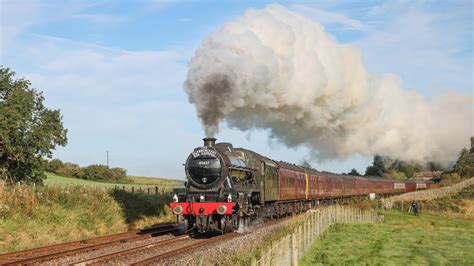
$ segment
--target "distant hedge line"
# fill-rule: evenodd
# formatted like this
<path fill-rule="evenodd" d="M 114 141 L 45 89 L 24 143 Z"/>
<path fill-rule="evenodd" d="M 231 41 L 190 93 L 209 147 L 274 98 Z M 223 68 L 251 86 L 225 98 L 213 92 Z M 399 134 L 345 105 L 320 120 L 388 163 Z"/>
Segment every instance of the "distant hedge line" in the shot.
<path fill-rule="evenodd" d="M 127 177 L 127 172 L 125 169 L 117 167 L 110 168 L 105 165 L 96 164 L 82 167 L 77 164 L 72 163 L 68 162 L 65 163 L 58 159 L 54 159 L 47 162 L 46 165 L 46 171 L 48 171 L 63 176 L 84 179 L 90 180 L 105 181 L 112 181 L 117 182 L 130 181 L 130 178 Z"/>

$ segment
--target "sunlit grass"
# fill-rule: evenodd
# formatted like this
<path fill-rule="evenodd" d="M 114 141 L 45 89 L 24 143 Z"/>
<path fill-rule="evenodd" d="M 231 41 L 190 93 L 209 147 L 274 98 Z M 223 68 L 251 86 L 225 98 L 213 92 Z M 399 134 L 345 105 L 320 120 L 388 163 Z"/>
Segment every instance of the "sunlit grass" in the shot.
<path fill-rule="evenodd" d="M 168 179 L 160 178 L 138 177 L 131 176 L 130 178 L 134 183 L 116 183 L 100 182 L 96 181 L 65 177 L 57 175 L 53 173 L 46 173 L 47 179 L 43 180 L 45 185 L 54 186 L 83 186 L 99 188 L 111 188 L 118 187 L 122 189 L 124 185 L 126 189 L 131 189 L 132 186 L 137 189 L 141 187 L 142 189 L 150 188 L 153 193 L 156 185 L 161 190 L 171 190 L 172 188 L 182 186 L 183 181 Z"/>
<path fill-rule="evenodd" d="M 385 212 L 385 222 L 378 224 L 364 224 L 338 225 L 331 228 L 324 237 L 313 245 L 302 260 L 302 265 L 316 265 L 321 264 L 344 265 L 404 265 L 408 264 L 419 265 L 474 265 L 474 222 L 470 221 L 425 214 L 417 217 L 406 213 L 396 212 Z"/>
<path fill-rule="evenodd" d="M 173 220 L 174 216 L 166 205 L 171 201 L 169 195 L 147 195 L 143 193 L 134 193 L 118 190 L 105 190 L 101 188 L 94 188 L 87 186 L 53 186 L 35 187 L 20 185 L 0 189 L 0 253 L 36 247 L 49 244 L 65 242 L 121 232 L 136 228 L 141 228 Z"/>

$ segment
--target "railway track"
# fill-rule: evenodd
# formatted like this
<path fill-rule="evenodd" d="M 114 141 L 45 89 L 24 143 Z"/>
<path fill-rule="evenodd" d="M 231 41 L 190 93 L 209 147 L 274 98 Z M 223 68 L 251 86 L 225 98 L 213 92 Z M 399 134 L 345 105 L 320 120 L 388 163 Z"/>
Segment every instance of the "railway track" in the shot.
<path fill-rule="evenodd" d="M 129 256 L 142 251 L 155 248 L 160 247 L 184 240 L 189 239 L 189 235 L 183 235 L 171 239 L 163 240 L 153 243 L 148 243 L 141 245 L 128 249 L 99 256 L 74 263 L 76 265 L 81 265 L 98 264 L 116 259 L 123 257 Z"/>
<path fill-rule="evenodd" d="M 147 265 L 164 260 L 168 259 L 175 256 L 180 256 L 184 254 L 202 247 L 206 246 L 236 237 L 240 233 L 232 232 L 234 233 L 229 233 L 208 239 L 200 241 L 195 242 L 185 246 L 173 249 L 169 251 L 156 255 L 147 258 L 136 262 L 131 265 L 138 266 Z"/>
<path fill-rule="evenodd" d="M 175 231 L 181 228 L 171 224 L 168 224 L 142 230 L 135 230 L 129 232 L 60 244 L 5 254 L 0 254 L 0 265 L 28 265 L 46 263 L 62 265 L 87 265 L 110 264 L 143 265 L 147 265 L 155 263 L 161 263 L 198 250 L 235 237 L 241 234 L 235 232 L 208 238 L 191 238 L 187 235 L 164 236 L 163 234 Z M 287 218 L 269 221 L 263 224 L 269 225 L 283 221 Z M 162 234 L 164 238 L 151 238 Z"/>
<path fill-rule="evenodd" d="M 122 243 L 138 241 L 161 234 L 177 231 L 179 228 L 172 224 L 164 224 L 162 225 L 141 230 L 135 230 L 123 233 L 93 238 L 84 240 L 52 245 L 43 247 L 3 254 L 0 254 L 0 265 L 21 265 L 38 263 L 62 257 L 71 256 L 77 254 L 95 250 L 113 245 L 117 245 Z"/>

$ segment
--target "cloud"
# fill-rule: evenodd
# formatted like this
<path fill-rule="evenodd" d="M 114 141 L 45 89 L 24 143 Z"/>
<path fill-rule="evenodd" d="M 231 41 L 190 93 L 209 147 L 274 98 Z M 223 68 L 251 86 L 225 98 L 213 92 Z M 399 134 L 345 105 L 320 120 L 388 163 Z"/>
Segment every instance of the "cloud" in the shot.
<path fill-rule="evenodd" d="M 290 9 L 323 24 L 334 36 L 344 39 L 340 41 L 357 45 L 361 48 L 364 62 L 372 72 L 379 74 L 386 73 L 395 73 L 400 76 L 408 88 L 419 90 L 426 95 L 432 95 L 433 90 L 454 89 L 469 91 L 473 88 L 473 82 L 472 47 L 473 16 L 471 11 L 473 7 L 472 1 L 446 2 L 434 2 L 406 1 L 402 0 L 360 5 L 349 5 L 342 3 L 323 4 L 325 9 L 321 9 L 312 4 L 303 4 L 291 5 Z M 357 34 L 347 34 L 348 29 Z"/>
<path fill-rule="evenodd" d="M 343 14 L 335 12 L 331 12 L 311 6 L 304 5 L 300 4 L 290 6 L 290 9 L 303 15 L 306 17 L 319 22 L 327 26 L 335 24 L 339 25 L 346 29 L 349 29 L 362 31 L 366 31 L 369 29 L 361 21 L 351 18 Z"/>
<path fill-rule="evenodd" d="M 50 92 L 59 93 L 72 86 L 78 89 L 68 96 L 80 97 L 105 96 L 116 98 L 124 98 L 128 97 L 137 98 L 170 92 L 182 86 L 181 81 L 185 71 L 185 65 L 180 61 L 184 61 L 179 51 L 168 50 L 162 51 L 130 51 L 87 44 L 70 40 L 45 36 L 37 36 L 30 39 L 32 43 L 24 44 L 17 49 L 24 52 L 15 56 L 15 60 L 28 61 L 31 65 L 40 66 L 36 70 L 26 74 L 40 87 L 45 87 L 45 94 Z"/>
<path fill-rule="evenodd" d="M 363 48 L 365 60 L 370 69 L 378 73 L 387 72 L 393 72 L 401 76 L 408 86 L 423 91 L 424 94 L 431 95 L 433 89 L 455 88 L 467 91 L 472 89 L 472 80 L 466 77 L 471 76 L 472 68 L 472 24 L 472 8 L 463 8 L 457 5 L 442 5 L 438 7 L 431 3 L 417 2 L 394 1 L 385 3 L 379 6 L 375 6 L 369 13 L 371 19 L 379 22 L 373 24 L 373 30 L 355 43 Z M 471 59 L 466 55 L 471 53 Z"/>

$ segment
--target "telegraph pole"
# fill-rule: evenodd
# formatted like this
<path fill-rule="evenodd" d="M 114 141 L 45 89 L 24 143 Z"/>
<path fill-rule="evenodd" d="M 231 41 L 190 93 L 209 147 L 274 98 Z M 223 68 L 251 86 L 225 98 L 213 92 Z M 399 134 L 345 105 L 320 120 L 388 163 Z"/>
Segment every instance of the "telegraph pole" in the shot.
<path fill-rule="evenodd" d="M 107 165 L 108 169 L 109 167 L 109 151 L 106 151 Z"/>

